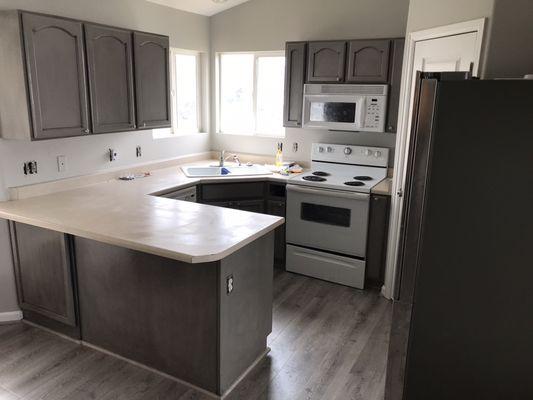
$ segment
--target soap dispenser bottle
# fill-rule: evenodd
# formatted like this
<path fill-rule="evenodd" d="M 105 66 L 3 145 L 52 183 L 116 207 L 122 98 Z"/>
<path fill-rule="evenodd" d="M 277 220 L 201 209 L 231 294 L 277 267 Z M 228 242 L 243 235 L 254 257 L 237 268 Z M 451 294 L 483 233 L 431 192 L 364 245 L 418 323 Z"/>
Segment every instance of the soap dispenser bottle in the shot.
<path fill-rule="evenodd" d="M 283 143 L 281 142 L 280 141 L 277 145 L 276 157 L 275 164 L 276 167 L 282 167 L 283 165 L 283 153 L 282 155 Z"/>

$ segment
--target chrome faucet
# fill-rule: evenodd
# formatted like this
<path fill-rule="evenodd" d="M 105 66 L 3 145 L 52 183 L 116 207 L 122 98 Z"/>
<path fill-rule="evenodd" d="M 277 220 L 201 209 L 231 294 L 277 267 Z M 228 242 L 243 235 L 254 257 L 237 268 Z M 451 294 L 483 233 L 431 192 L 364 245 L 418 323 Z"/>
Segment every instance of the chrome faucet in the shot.
<path fill-rule="evenodd" d="M 227 156 L 225 156 L 225 150 L 221 150 L 220 152 L 219 159 L 219 167 L 224 167 L 225 165 L 226 160 L 231 157 L 233 158 L 234 162 L 236 162 L 240 167 L 241 165 L 241 163 L 237 154 L 231 154 Z"/>

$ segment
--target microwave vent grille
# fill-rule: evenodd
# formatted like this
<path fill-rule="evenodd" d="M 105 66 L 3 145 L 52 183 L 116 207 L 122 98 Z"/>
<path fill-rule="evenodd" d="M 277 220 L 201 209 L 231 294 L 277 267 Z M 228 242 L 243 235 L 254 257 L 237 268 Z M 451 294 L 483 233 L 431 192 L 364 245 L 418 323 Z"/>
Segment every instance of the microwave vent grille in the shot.
<path fill-rule="evenodd" d="M 332 85 L 328 85 L 307 84 L 305 87 L 305 94 L 342 94 L 365 95 L 386 95 L 387 85 L 340 85 L 336 84 Z"/>

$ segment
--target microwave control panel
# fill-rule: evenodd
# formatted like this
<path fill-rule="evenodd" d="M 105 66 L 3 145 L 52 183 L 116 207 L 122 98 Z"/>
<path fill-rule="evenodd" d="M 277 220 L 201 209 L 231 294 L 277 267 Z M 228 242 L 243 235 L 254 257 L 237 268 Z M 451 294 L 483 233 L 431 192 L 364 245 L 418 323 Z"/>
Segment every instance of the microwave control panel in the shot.
<path fill-rule="evenodd" d="M 366 110 L 364 118 L 364 130 L 372 131 L 377 132 L 385 132 L 386 102 L 386 96 L 368 96 L 366 99 Z"/>

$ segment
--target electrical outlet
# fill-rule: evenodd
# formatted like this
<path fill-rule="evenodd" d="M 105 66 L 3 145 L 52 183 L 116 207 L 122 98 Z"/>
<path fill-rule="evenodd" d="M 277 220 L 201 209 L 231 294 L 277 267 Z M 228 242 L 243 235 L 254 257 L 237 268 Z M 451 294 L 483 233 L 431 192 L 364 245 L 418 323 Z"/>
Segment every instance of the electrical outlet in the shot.
<path fill-rule="evenodd" d="M 60 156 L 57 156 L 57 164 L 58 172 L 65 172 L 67 168 L 66 163 L 66 156 L 62 155 L 58 155 Z"/>
<path fill-rule="evenodd" d="M 36 161 L 28 161 L 23 163 L 23 171 L 25 175 L 38 174 L 37 163 Z"/>
<path fill-rule="evenodd" d="M 136 156 L 137 158 L 142 157 L 142 150 L 141 146 L 137 146 L 136 149 Z"/>
<path fill-rule="evenodd" d="M 234 280 L 233 275 L 231 275 L 226 278 L 226 286 L 228 296 L 230 294 L 231 294 L 234 288 Z"/>
<path fill-rule="evenodd" d="M 294 142 L 292 146 L 293 153 L 299 152 L 298 151 L 298 146 L 299 148 L 298 142 Z"/>
<path fill-rule="evenodd" d="M 117 152 L 113 149 L 110 148 L 109 151 L 109 161 L 112 162 L 117 160 L 118 156 L 118 152 Z"/>

